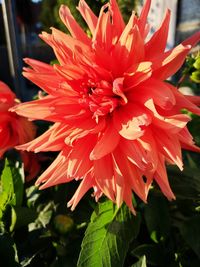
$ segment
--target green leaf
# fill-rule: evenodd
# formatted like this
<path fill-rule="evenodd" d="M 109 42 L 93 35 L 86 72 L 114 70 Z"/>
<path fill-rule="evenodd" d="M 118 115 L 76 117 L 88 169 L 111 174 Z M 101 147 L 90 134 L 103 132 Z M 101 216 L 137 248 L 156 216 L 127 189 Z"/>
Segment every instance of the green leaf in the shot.
<path fill-rule="evenodd" d="M 1 211 L 0 215 L 0 219 L 2 218 L 3 212 L 4 211 L 6 206 L 9 201 L 9 196 L 7 192 L 6 191 L 2 191 L 0 194 L 0 211 Z"/>
<path fill-rule="evenodd" d="M 17 254 L 15 249 L 15 245 L 13 240 L 10 236 L 9 234 L 0 234 L 0 263 L 2 267 L 4 266 L 9 267 L 18 267 L 20 266 L 17 261 Z"/>
<path fill-rule="evenodd" d="M 181 225 L 180 230 L 181 233 L 183 237 L 188 244 L 194 251 L 198 256 L 200 259 L 200 215 L 196 216 L 195 216 L 187 220 Z"/>
<path fill-rule="evenodd" d="M 156 194 L 151 192 L 149 196 L 148 203 L 145 207 L 144 214 L 146 223 L 150 236 L 153 241 L 157 243 L 166 239 L 166 238 L 169 234 L 170 226 L 170 220 L 168 207 L 167 202 L 167 200 L 161 195 Z"/>
<path fill-rule="evenodd" d="M 131 241 L 136 238 L 139 232 L 141 218 L 139 213 L 135 216 L 131 214 L 127 206 L 123 204 L 120 209 L 116 209 L 116 206 L 110 201 L 106 201 L 106 202 L 99 204 L 97 210 L 93 212 L 92 216 L 84 237 L 81 247 L 82 247 L 78 262 L 78 267 L 112 267 L 122 267 Z"/>
<path fill-rule="evenodd" d="M 200 70 L 200 57 L 199 55 L 196 59 L 194 64 L 193 65 L 196 69 Z"/>
<path fill-rule="evenodd" d="M 2 192 L 6 192 L 8 194 L 9 198 L 9 204 L 18 206 L 22 204 L 23 196 L 23 173 L 21 167 L 19 166 L 19 162 L 15 163 L 18 164 L 15 166 L 10 162 L 6 159 L 5 161 L 5 165 L 1 176 L 1 182 Z"/>
<path fill-rule="evenodd" d="M 130 266 L 133 267 L 147 267 L 146 262 L 146 258 L 147 257 L 143 256 L 139 259 L 139 261 L 132 265 Z"/>

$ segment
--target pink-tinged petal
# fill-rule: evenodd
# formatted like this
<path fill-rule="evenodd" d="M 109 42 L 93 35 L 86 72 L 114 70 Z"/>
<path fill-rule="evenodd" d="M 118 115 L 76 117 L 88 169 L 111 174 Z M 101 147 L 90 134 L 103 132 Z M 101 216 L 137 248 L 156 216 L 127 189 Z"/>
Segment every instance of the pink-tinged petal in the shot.
<path fill-rule="evenodd" d="M 72 64 L 76 64 L 77 61 L 84 61 L 84 60 L 88 61 L 88 57 L 90 62 L 92 59 L 92 54 L 91 47 L 86 44 L 85 44 L 80 40 L 75 39 L 68 35 L 52 27 L 52 34 L 48 34 L 44 32 L 39 37 L 52 47 L 56 56 L 58 60 L 61 65 Z"/>
<path fill-rule="evenodd" d="M 122 100 L 121 99 L 122 104 L 126 104 L 128 103 L 128 99 L 127 98 L 123 92 L 123 86 L 124 78 L 118 78 L 114 80 L 113 85 L 113 93 L 118 96 L 120 96 Z"/>
<path fill-rule="evenodd" d="M 17 114 L 28 117 L 29 118 L 34 120 L 39 119 L 51 120 L 54 121 L 55 117 L 58 113 L 62 112 L 63 118 L 64 119 L 65 119 L 70 115 L 75 113 L 76 114 L 80 111 L 80 107 L 77 106 L 77 100 L 73 98 L 66 97 L 62 97 L 62 102 L 60 97 L 45 96 L 44 98 L 25 103 L 20 104 L 12 108 L 11 111 L 15 111 Z M 65 108 L 68 106 L 68 109 Z"/>
<path fill-rule="evenodd" d="M 185 98 L 194 104 L 198 106 L 200 106 L 200 96 L 197 96 L 185 95 Z"/>
<path fill-rule="evenodd" d="M 178 134 L 178 137 L 181 143 L 182 148 L 185 149 L 200 153 L 200 147 L 197 147 L 194 142 L 193 139 L 192 135 L 191 135 L 186 127 L 185 128 L 181 130 Z"/>
<path fill-rule="evenodd" d="M 158 128 L 155 128 L 153 132 L 154 132 L 154 138 L 155 138 L 158 149 L 165 157 L 170 159 L 172 162 L 178 166 L 180 170 L 183 170 L 183 165 L 182 158 L 181 147 L 180 142 L 178 136 L 174 135 L 172 135 L 169 133 Z"/>
<path fill-rule="evenodd" d="M 170 110 L 176 104 L 176 100 L 174 95 L 168 86 L 168 84 L 162 81 L 157 80 L 152 78 L 151 77 L 148 81 L 135 88 L 131 91 L 129 96 L 128 99 L 132 101 L 136 101 L 144 105 L 148 100 L 153 99 L 153 102 L 164 110 Z"/>
<path fill-rule="evenodd" d="M 127 139 L 132 140 L 136 139 L 143 135 L 144 131 L 142 127 L 147 126 L 151 123 L 151 117 L 148 113 L 146 109 L 136 104 L 128 103 L 130 104 L 128 104 L 122 108 L 122 107 L 118 110 L 116 110 L 113 114 L 113 120 L 114 126 L 121 136 Z"/>
<path fill-rule="evenodd" d="M 167 10 L 165 17 L 159 29 L 153 34 L 151 38 L 145 45 L 145 59 L 148 60 L 155 57 L 164 52 L 166 47 L 168 35 L 169 26 L 170 18 L 170 10 Z"/>
<path fill-rule="evenodd" d="M 110 8 L 112 16 L 112 23 L 114 26 L 114 31 L 116 31 L 116 36 L 120 36 L 120 35 L 122 32 L 125 26 L 125 24 L 119 8 L 117 4 L 116 0 L 110 0 Z"/>
<path fill-rule="evenodd" d="M 86 22 L 92 34 L 94 34 L 97 23 L 98 18 L 96 16 L 92 11 L 84 0 L 80 0 L 79 3 L 79 4 L 77 8 Z"/>
<path fill-rule="evenodd" d="M 114 178 L 113 161 L 112 156 L 109 154 L 99 159 L 94 161 L 94 174 L 95 180 L 98 186 L 105 195 L 114 202 L 115 202 L 115 183 Z"/>
<path fill-rule="evenodd" d="M 68 163 L 67 158 L 69 151 L 70 153 L 69 149 L 65 148 L 66 149 L 61 151 L 57 157 L 53 162 L 42 174 L 37 180 L 36 183 L 37 186 L 40 185 L 40 189 L 43 189 L 52 186 L 52 185 L 59 184 L 71 181 L 72 180 L 67 177 L 67 169 Z"/>
<path fill-rule="evenodd" d="M 164 80 L 168 78 L 176 72 L 182 65 L 184 61 L 186 56 L 190 50 L 191 48 L 191 46 L 186 46 L 180 45 L 175 48 L 163 54 L 161 54 L 161 58 L 156 58 L 154 62 L 154 66 L 153 68 L 154 70 L 152 76 L 156 78 L 157 79 Z M 156 66 L 157 64 L 161 66 Z M 165 55 L 165 59 L 164 57 Z"/>
<path fill-rule="evenodd" d="M 34 71 L 38 73 L 43 72 L 41 73 L 46 73 L 50 72 L 52 74 L 54 71 L 52 66 L 50 65 L 37 60 L 28 58 L 25 58 L 23 59 L 25 63 L 31 67 Z"/>
<path fill-rule="evenodd" d="M 112 52 L 113 59 L 116 65 L 114 67 L 121 73 L 124 71 L 128 72 L 127 70 L 131 65 L 131 67 L 135 64 L 140 62 L 143 61 L 144 57 L 144 41 L 141 35 L 137 25 L 133 25 L 133 26 L 128 23 L 126 27 L 122 33 Z M 119 63 L 120 65 L 120 70 L 118 67 L 117 69 Z M 132 24 L 134 22 L 134 18 L 133 21 L 131 19 Z"/>
<path fill-rule="evenodd" d="M 52 30 L 52 34 L 49 34 L 45 32 L 42 32 L 39 36 L 40 38 L 50 46 L 51 46 L 54 52 L 57 59 L 61 65 L 64 65 L 72 61 L 73 59 L 73 52 L 74 48 L 72 44 L 70 47 L 70 45 L 72 41 L 70 37 L 70 36 L 67 35 L 58 30 L 51 28 Z"/>
<path fill-rule="evenodd" d="M 174 74 L 182 65 L 184 61 L 186 56 L 191 49 L 200 39 L 200 31 L 199 31 L 189 38 L 173 49 L 162 54 L 154 59 L 154 69 L 153 76 L 157 78 L 157 79 L 161 79 L 164 80 Z"/>
<path fill-rule="evenodd" d="M 176 199 L 175 198 L 175 196 L 172 191 L 170 187 L 168 179 L 165 165 L 164 158 L 161 154 L 159 157 L 159 162 L 156 173 L 154 174 L 154 178 L 157 183 L 165 196 L 170 200 Z"/>
<path fill-rule="evenodd" d="M 105 12 L 109 5 L 107 4 L 101 8 L 100 13 L 95 31 L 93 37 L 93 43 L 99 43 L 97 44 L 105 50 L 105 51 L 109 51 L 112 45 L 112 29 L 111 25 L 110 18 L 111 15 L 109 10 Z"/>
<path fill-rule="evenodd" d="M 174 134 L 178 133 L 181 129 L 185 127 L 186 125 L 191 119 L 188 115 L 184 114 L 178 114 L 170 116 L 163 116 L 158 113 L 152 100 L 153 99 L 149 99 L 145 104 L 146 107 L 153 112 L 152 120 L 152 124 L 161 129 L 169 131 Z"/>
<path fill-rule="evenodd" d="M 77 92 L 72 89 L 64 80 L 63 82 L 63 78 L 57 75 L 57 74 L 55 71 L 51 73 L 47 73 L 27 72 L 27 71 L 22 73 L 24 77 L 25 77 L 34 83 L 45 91 L 45 92 L 54 96 L 57 96 L 61 94 L 72 96 L 77 96 Z M 46 82 L 48 79 L 48 83 Z"/>
<path fill-rule="evenodd" d="M 0 81 L 0 112 L 4 112 L 4 111 L 8 112 L 6 111 L 15 104 L 15 100 L 16 96 L 15 95 L 6 84 Z"/>
<path fill-rule="evenodd" d="M 147 171 L 152 172 L 150 171 L 154 172 L 157 168 L 158 160 L 158 156 L 157 151 L 158 149 L 152 132 L 151 129 L 148 129 L 144 134 L 142 137 L 137 140 L 141 147 L 141 150 L 143 147 L 143 154 L 144 152 L 143 158 L 143 160 L 146 164 L 147 162 Z"/>
<path fill-rule="evenodd" d="M 13 126 L 13 131 L 17 131 L 16 132 L 18 136 L 18 144 L 22 144 L 26 142 L 28 142 L 34 138 L 36 133 L 36 128 L 34 124 L 33 124 L 25 118 L 21 117 L 17 117 L 15 123 Z"/>
<path fill-rule="evenodd" d="M 195 99 L 193 98 L 191 98 L 187 96 L 185 96 L 180 92 L 177 90 L 177 88 L 169 84 L 168 87 L 170 88 L 174 95 L 176 99 L 176 105 L 177 109 L 181 110 L 182 109 L 187 109 L 192 112 L 198 115 L 200 115 L 200 108 L 197 107 L 195 103 L 192 102 L 194 101 L 190 101 Z"/>
<path fill-rule="evenodd" d="M 70 129 L 65 140 L 65 144 L 72 146 L 74 141 L 75 141 L 89 134 L 97 134 L 105 129 L 106 125 L 105 119 L 104 118 L 99 121 L 98 124 L 94 120 L 89 117 L 84 120 L 80 121 L 77 125 L 75 125 L 76 127 Z"/>
<path fill-rule="evenodd" d="M 125 183 L 124 193 L 123 197 L 124 201 L 129 208 L 131 212 L 135 215 L 136 215 L 136 212 L 133 206 L 132 196 L 132 192 L 129 187 L 129 185 L 128 187 Z"/>
<path fill-rule="evenodd" d="M 96 142 L 96 136 L 92 135 L 88 135 L 88 136 L 82 138 L 78 140 L 77 141 L 73 146 L 73 148 L 68 158 L 68 167 L 66 171 L 69 177 L 71 177 L 82 178 L 85 174 L 89 172 L 92 166 L 92 163 L 89 157 L 92 150 Z"/>
<path fill-rule="evenodd" d="M 145 150 L 144 149 L 137 140 L 131 140 L 121 139 L 119 147 L 120 145 L 121 150 L 131 162 L 137 166 L 140 170 L 145 171 L 148 166 L 148 162 L 146 156 Z"/>
<path fill-rule="evenodd" d="M 189 37 L 185 40 L 182 42 L 182 45 L 186 46 L 189 45 L 193 47 L 194 46 L 200 41 L 200 31 L 197 32 L 193 34 L 193 35 Z"/>
<path fill-rule="evenodd" d="M 72 211 L 73 211 L 77 205 L 80 200 L 84 195 L 94 184 L 93 177 L 89 174 L 85 177 L 84 177 L 78 188 L 70 201 L 69 201 L 67 205 L 69 208 L 70 206 Z"/>
<path fill-rule="evenodd" d="M 104 132 L 102 132 L 98 138 L 97 144 L 95 146 L 90 155 L 90 159 L 92 160 L 96 160 L 101 158 L 110 153 L 116 148 L 118 144 L 120 139 L 120 135 L 118 133 L 115 129 L 113 123 L 110 121 L 108 124 L 108 125 Z"/>
<path fill-rule="evenodd" d="M 140 30 L 140 31 L 144 37 L 145 37 L 147 33 L 146 34 L 147 18 L 150 8 L 151 4 L 151 0 L 146 0 L 141 12 L 139 19 L 138 25 Z"/>
<path fill-rule="evenodd" d="M 125 92 L 130 90 L 132 89 L 141 83 L 144 82 L 150 78 L 152 74 L 152 63 L 150 62 L 141 62 L 140 64 L 136 64 L 125 72 L 124 75 L 125 76 L 124 83 L 124 90 Z"/>
<path fill-rule="evenodd" d="M 66 137 L 71 131 L 71 127 L 70 127 L 67 125 L 63 125 L 59 123 L 55 123 L 52 127 L 43 134 L 32 141 L 28 143 L 21 145 L 20 145 L 15 148 L 22 150 L 33 151 L 36 153 L 43 151 L 58 151 L 62 150 L 65 145 L 64 141 Z"/>
<path fill-rule="evenodd" d="M 62 21 L 65 25 L 73 37 L 82 41 L 83 43 L 90 44 L 90 40 L 86 34 L 75 20 L 70 11 L 68 7 L 63 5 L 61 5 L 59 12 L 60 17 Z"/>
<path fill-rule="evenodd" d="M 117 164 L 114 159 L 114 169 L 115 185 L 115 192 L 116 198 L 115 196 L 116 201 L 115 199 L 118 208 L 122 205 L 123 201 L 124 192 L 125 182 L 126 184 L 124 177 Z"/>
<path fill-rule="evenodd" d="M 83 68 L 82 70 L 79 66 L 73 65 L 66 65 L 64 66 L 54 65 L 55 70 L 64 78 L 66 78 L 68 80 L 79 80 L 85 78 L 83 77 L 88 75 L 87 74 Z"/>
<path fill-rule="evenodd" d="M 126 183 L 143 201 L 147 202 L 146 201 L 147 196 L 146 185 L 143 180 L 141 175 L 136 167 L 125 158 L 125 156 L 119 148 L 113 153 L 114 160 L 116 164 L 115 167 L 116 169 L 116 165 L 119 170 L 118 170 L 123 176 L 125 181 L 123 182 Z"/>

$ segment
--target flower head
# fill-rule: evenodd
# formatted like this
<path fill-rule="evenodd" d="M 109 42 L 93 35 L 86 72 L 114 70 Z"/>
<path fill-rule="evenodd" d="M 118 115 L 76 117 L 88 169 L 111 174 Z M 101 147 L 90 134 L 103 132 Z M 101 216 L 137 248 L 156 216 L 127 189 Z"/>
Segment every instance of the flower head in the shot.
<path fill-rule="evenodd" d="M 30 141 L 30 140 L 34 139 L 35 133 L 35 129 L 34 125 L 25 118 L 20 116 L 15 113 L 9 111 L 9 109 L 15 106 L 19 101 L 14 94 L 6 84 L 0 81 L 0 141 L 1 139 L 0 148 L 0 159 L 6 151 L 13 148 L 17 145 L 23 144 Z M 37 172 L 39 168 L 37 161 L 35 161 L 35 157 L 32 153 L 22 152 L 21 151 L 21 155 L 24 162 L 25 169 L 29 171 L 29 175 L 28 178 L 33 177 Z M 30 160 L 32 163 L 30 166 Z"/>
<path fill-rule="evenodd" d="M 52 47 L 59 62 L 53 66 L 29 59 L 24 60 L 31 68 L 24 68 L 24 76 L 42 88 L 47 95 L 38 100 L 18 105 L 13 109 L 19 114 L 30 118 L 50 121 L 55 124 L 45 133 L 31 142 L 19 148 L 30 151 L 61 151 L 51 166 L 39 177 L 36 183 L 43 188 L 77 179 L 82 180 L 72 199 L 67 203 L 74 208 L 88 189 L 93 188 L 96 201 L 103 193 L 119 206 L 124 200 L 133 212 L 132 191 L 136 193 L 145 202 L 151 185 L 154 179 L 168 199 L 173 199 L 174 195 L 170 188 L 166 172 L 165 163 L 175 164 L 182 170 L 183 166 L 181 154 L 181 148 L 199 151 L 193 142 L 192 137 L 185 126 L 190 119 L 187 115 L 181 113 L 181 109 L 185 108 L 200 115 L 200 109 L 196 106 L 196 102 L 200 102 L 196 97 L 183 96 L 175 87 L 164 81 L 179 69 L 191 47 L 197 43 L 200 38 L 200 31 L 173 49 L 165 52 L 170 16 L 168 9 L 160 27 L 147 42 L 146 38 L 150 27 L 147 23 L 147 17 L 151 1 L 147 0 L 139 17 L 133 12 L 126 26 L 117 5 L 116 0 L 112 0 L 103 6 L 97 18 L 84 0 L 80 0 L 78 9 L 85 20 L 92 34 L 90 39 L 73 18 L 68 7 L 61 5 L 60 10 L 60 16 L 71 35 L 66 34 L 52 27 L 52 35 L 44 32 L 39 36 Z"/>

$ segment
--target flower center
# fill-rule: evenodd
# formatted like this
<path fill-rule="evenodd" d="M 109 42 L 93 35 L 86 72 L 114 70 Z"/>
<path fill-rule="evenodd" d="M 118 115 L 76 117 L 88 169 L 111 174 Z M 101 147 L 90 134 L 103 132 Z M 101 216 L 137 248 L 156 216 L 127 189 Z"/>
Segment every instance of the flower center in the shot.
<path fill-rule="evenodd" d="M 128 100 L 123 92 L 123 82 L 124 78 L 118 78 L 114 80 L 112 84 L 104 80 L 102 80 L 99 82 L 95 82 L 91 80 L 88 80 L 85 84 L 85 82 L 82 83 L 80 95 L 81 96 L 80 103 L 81 104 L 85 105 L 89 107 L 90 111 L 94 113 L 94 117 L 97 119 L 99 116 L 103 116 L 114 111 L 114 109 L 118 107 L 119 106 L 127 104 Z"/>

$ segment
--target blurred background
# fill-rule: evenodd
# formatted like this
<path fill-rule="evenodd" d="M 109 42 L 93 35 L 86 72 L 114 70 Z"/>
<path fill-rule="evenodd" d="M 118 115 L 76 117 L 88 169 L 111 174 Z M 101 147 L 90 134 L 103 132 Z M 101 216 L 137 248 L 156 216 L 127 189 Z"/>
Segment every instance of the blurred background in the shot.
<path fill-rule="evenodd" d="M 67 32 L 66 28 L 61 22 L 58 15 L 58 9 L 61 4 L 65 4 L 69 6 L 73 15 L 83 28 L 87 31 L 87 27 L 76 9 L 79 0 L 70 1 L 72 0 L 0 0 L 0 79 L 9 85 L 17 94 L 23 100 L 29 100 L 37 89 L 32 84 L 22 78 L 21 74 L 23 63 L 22 58 L 29 57 L 43 61 L 48 63 L 54 59 L 53 50 L 37 37 L 42 30 L 49 32 L 51 26 L 55 27 Z M 175 44 L 179 43 L 188 36 L 200 28 L 200 4 L 199 0 L 152 0 L 151 10 L 148 18 L 152 26 L 151 33 L 154 32 L 161 22 L 166 8 L 170 8 L 172 15 L 167 49 L 172 48 Z M 134 8 L 139 13 L 144 0 L 119 0 L 118 2 L 123 15 L 126 22 Z M 88 4 L 97 15 L 101 7 L 107 0 L 86 0 Z"/>

